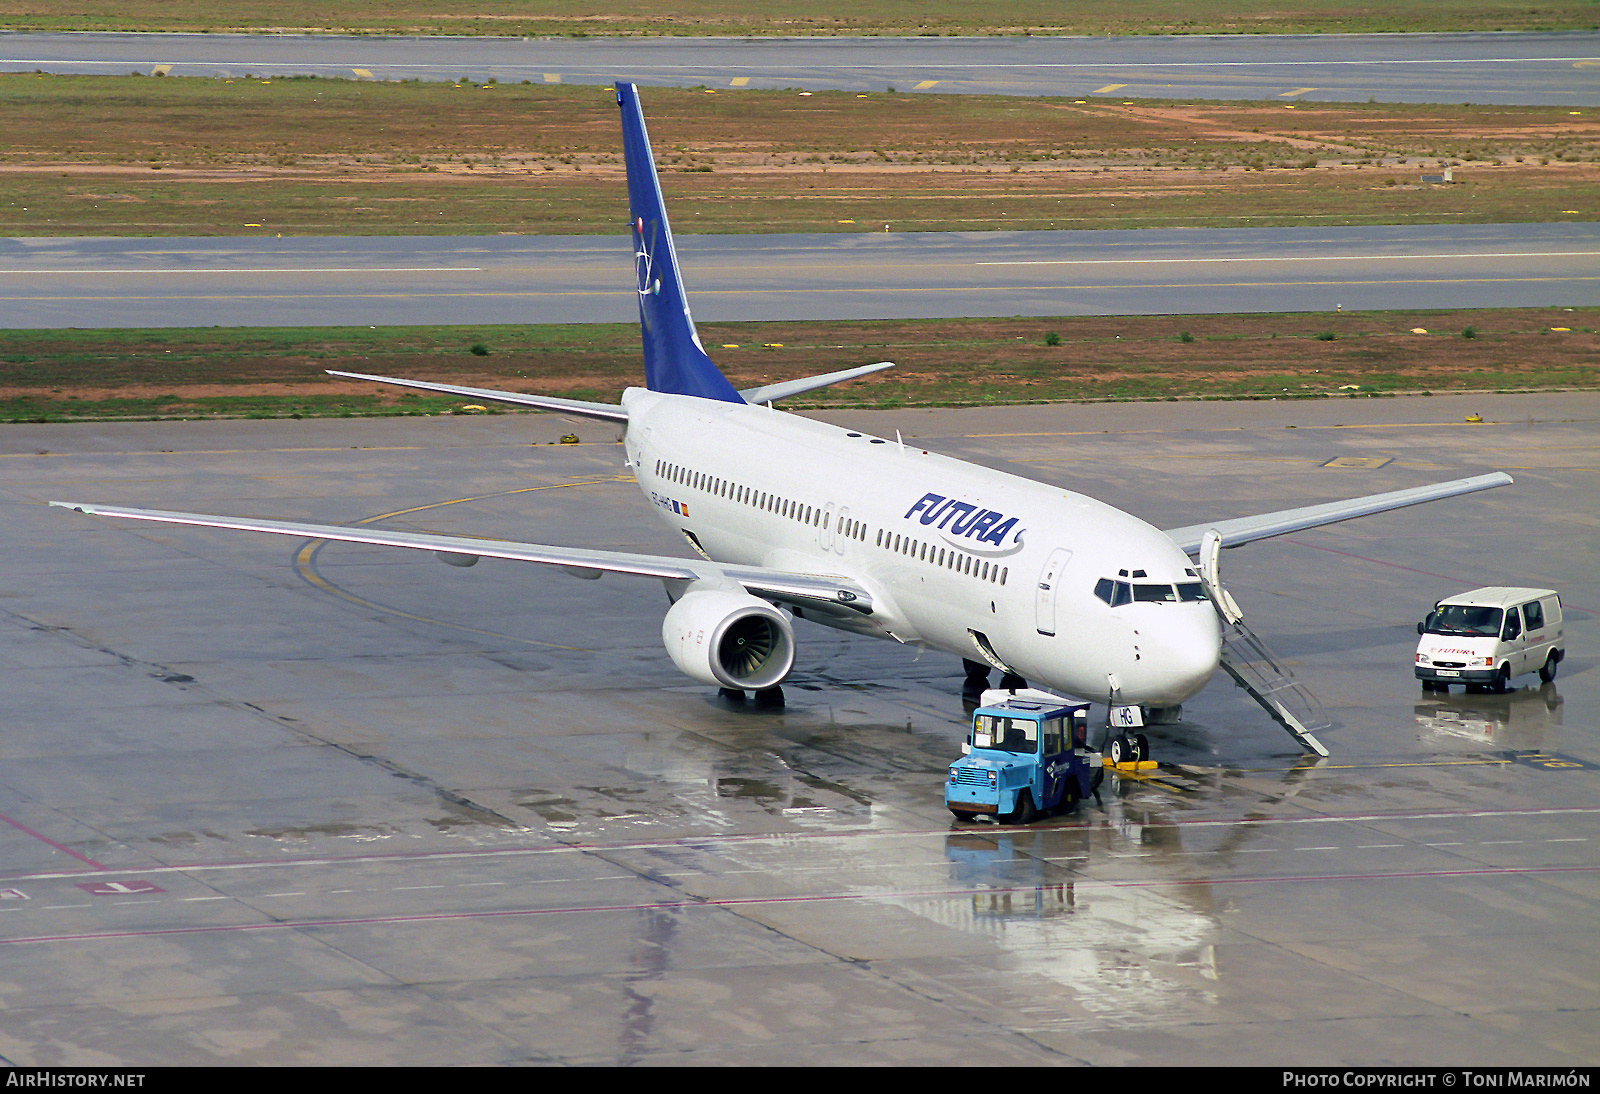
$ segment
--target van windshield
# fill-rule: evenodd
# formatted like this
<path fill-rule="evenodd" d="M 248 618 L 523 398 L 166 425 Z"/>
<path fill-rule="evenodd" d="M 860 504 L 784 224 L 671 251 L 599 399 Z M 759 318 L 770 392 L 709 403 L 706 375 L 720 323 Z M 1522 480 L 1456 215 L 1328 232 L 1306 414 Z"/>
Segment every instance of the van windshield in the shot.
<path fill-rule="evenodd" d="M 1429 615 L 1425 629 L 1427 633 L 1442 635 L 1496 637 L 1500 634 L 1503 612 L 1500 608 L 1478 606 L 1445 604 Z"/>

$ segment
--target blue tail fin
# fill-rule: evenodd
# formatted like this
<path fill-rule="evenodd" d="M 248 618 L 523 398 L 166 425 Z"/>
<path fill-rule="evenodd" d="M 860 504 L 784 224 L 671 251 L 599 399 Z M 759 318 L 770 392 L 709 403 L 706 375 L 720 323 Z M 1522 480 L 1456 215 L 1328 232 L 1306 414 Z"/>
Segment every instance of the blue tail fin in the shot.
<path fill-rule="evenodd" d="M 632 228 L 634 238 L 646 384 L 650 390 L 741 403 L 745 402 L 704 352 L 688 308 L 654 161 L 636 88 L 632 84 L 617 82 L 614 89 L 621 113 Z"/>

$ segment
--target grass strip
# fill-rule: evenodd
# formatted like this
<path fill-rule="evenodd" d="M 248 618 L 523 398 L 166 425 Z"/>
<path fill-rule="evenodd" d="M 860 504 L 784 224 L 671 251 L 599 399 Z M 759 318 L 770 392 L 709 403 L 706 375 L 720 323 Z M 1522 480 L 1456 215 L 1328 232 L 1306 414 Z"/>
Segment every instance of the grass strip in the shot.
<path fill-rule="evenodd" d="M 786 402 L 788 408 L 946 406 L 1127 399 L 1343 397 L 1415 392 L 1595 389 L 1600 383 L 1600 308 L 1393 312 L 702 324 L 701 337 L 735 386 L 746 387 L 882 360 L 896 360 L 896 369 Z M 189 417 L 291 417 L 459 413 L 465 402 L 330 378 L 323 370 L 338 369 L 610 401 L 641 380 L 636 324 L 586 325 L 0 331 L 0 420 L 16 422 Z"/>

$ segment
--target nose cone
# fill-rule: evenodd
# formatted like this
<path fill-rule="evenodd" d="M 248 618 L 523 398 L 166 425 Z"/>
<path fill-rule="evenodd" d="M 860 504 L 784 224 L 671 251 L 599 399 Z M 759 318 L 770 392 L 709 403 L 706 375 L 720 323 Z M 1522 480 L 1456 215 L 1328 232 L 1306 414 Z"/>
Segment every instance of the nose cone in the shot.
<path fill-rule="evenodd" d="M 1219 666 L 1221 646 L 1220 622 L 1210 604 L 1189 604 L 1170 609 L 1154 632 L 1145 634 L 1145 650 L 1139 663 L 1144 670 L 1140 691 L 1150 696 L 1139 700 L 1146 705 L 1175 705 L 1198 693 L 1210 680 Z"/>

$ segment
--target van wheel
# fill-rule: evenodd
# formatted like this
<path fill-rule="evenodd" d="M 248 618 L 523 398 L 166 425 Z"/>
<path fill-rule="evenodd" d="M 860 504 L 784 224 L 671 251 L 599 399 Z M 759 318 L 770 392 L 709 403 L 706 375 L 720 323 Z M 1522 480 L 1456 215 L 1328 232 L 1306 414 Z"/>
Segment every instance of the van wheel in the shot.
<path fill-rule="evenodd" d="M 1504 693 L 1510 690 L 1510 675 L 1509 664 L 1503 664 L 1496 676 L 1491 686 L 1491 690 L 1497 693 Z"/>
<path fill-rule="evenodd" d="M 1557 669 L 1559 662 L 1553 649 L 1548 655 L 1546 661 L 1539 670 L 1539 676 L 1542 682 L 1548 683 L 1554 680 L 1557 674 Z"/>

